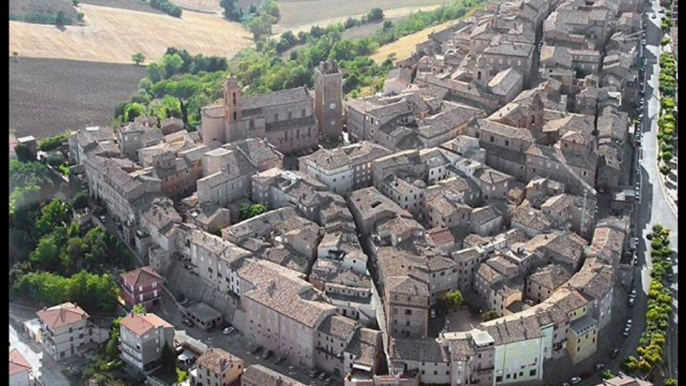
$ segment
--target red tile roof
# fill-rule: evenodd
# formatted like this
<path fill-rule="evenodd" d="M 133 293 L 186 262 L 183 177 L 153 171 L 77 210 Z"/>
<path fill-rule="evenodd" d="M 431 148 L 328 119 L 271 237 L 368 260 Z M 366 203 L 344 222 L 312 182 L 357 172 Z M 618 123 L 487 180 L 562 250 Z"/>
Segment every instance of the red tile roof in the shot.
<path fill-rule="evenodd" d="M 140 268 L 127 272 L 121 275 L 122 278 L 125 284 L 131 286 L 136 287 L 147 286 L 155 282 L 159 283 L 164 282 L 164 278 L 159 275 L 153 268 L 148 266 Z"/>
<path fill-rule="evenodd" d="M 149 313 L 141 314 L 135 314 L 131 313 L 121 320 L 121 326 L 124 326 L 138 336 L 142 336 L 152 329 L 155 329 L 159 327 L 174 328 L 171 324 L 154 314 Z"/>
<path fill-rule="evenodd" d="M 89 317 L 89 315 L 82 309 L 76 305 L 68 302 L 40 311 L 36 313 L 42 323 L 51 329 L 55 329 L 73 324 Z"/>
<path fill-rule="evenodd" d="M 10 353 L 9 358 L 9 374 L 10 376 L 22 373 L 23 372 L 27 372 L 32 370 L 31 366 L 23 356 L 17 349 L 13 349 Z"/>

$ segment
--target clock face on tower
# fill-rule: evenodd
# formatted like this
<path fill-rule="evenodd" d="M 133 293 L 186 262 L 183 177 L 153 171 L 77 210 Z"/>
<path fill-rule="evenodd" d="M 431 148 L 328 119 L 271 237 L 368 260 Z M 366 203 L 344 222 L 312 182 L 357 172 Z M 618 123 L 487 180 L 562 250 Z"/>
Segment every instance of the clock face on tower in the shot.
<path fill-rule="evenodd" d="M 331 111 L 332 110 L 336 108 L 336 103 L 331 103 L 329 107 L 330 107 Z"/>

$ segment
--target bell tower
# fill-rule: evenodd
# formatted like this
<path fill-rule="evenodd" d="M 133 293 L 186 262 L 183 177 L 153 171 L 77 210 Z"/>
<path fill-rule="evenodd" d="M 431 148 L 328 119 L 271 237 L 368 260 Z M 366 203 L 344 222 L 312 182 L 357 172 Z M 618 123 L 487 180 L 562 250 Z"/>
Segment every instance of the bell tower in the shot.
<path fill-rule="evenodd" d="M 225 115 L 227 122 L 232 123 L 239 121 L 241 118 L 241 112 L 238 103 L 240 99 L 241 95 L 241 90 L 235 77 L 228 77 L 224 85 L 224 97 Z"/>
<path fill-rule="evenodd" d="M 336 140 L 342 135 L 342 74 L 336 61 L 326 61 L 321 63 L 315 70 L 315 86 L 314 94 L 315 113 L 318 123 L 319 132 L 325 139 Z"/>

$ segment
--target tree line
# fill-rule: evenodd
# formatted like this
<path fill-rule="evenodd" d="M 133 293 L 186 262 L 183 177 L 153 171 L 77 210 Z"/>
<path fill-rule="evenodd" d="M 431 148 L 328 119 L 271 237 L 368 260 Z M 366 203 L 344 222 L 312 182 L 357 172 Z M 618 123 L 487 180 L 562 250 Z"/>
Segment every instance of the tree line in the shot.
<path fill-rule="evenodd" d="M 342 39 L 342 32 L 363 22 L 384 20 L 382 9 L 373 9 L 359 21 L 351 18 L 344 22 L 326 27 L 313 26 L 308 32 L 300 32 L 297 36 L 289 31 L 281 35 L 279 39 L 261 37 L 254 48 L 244 49 L 228 62 L 223 58 L 192 56 L 185 52 L 170 47 L 161 60 L 148 66 L 147 75 L 139 84 L 139 91 L 130 102 L 122 102 L 116 106 L 114 127 L 145 114 L 162 115 L 158 112 L 175 111 L 169 98 L 165 108 L 155 110 L 153 101 L 164 104 L 164 97 L 179 99 L 179 109 L 187 129 L 194 130 L 200 125 L 202 108 L 219 101 L 222 96 L 222 85 L 227 75 L 236 76 L 241 84 L 250 86 L 244 93 L 251 95 L 303 86 L 313 87 L 313 69 L 323 60 L 337 60 L 344 74 L 343 90 L 353 98 L 357 97 L 360 90 L 369 87 L 377 91 L 381 89 L 386 76 L 394 67 L 392 57 L 380 64 L 375 63 L 370 57 L 381 45 L 436 24 L 462 17 L 468 10 L 480 4 L 482 0 L 454 1 L 431 12 L 418 12 L 396 23 L 384 23 L 384 27 L 368 38 L 352 40 Z M 265 5 L 255 11 L 273 16 L 275 11 Z M 288 60 L 281 59 L 281 54 L 297 45 L 303 47 L 292 51 Z"/>
<path fill-rule="evenodd" d="M 150 0 L 150 5 L 154 8 L 158 9 L 174 17 L 180 18 L 183 12 L 181 8 L 177 5 L 167 0 Z"/>

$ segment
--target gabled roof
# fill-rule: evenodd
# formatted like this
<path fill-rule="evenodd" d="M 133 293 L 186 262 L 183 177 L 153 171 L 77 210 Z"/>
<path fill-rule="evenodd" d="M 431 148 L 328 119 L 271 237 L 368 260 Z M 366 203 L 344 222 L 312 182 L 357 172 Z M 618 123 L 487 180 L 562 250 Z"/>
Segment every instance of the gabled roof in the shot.
<path fill-rule="evenodd" d="M 122 319 L 121 325 L 140 337 L 144 335 L 153 329 L 156 329 L 160 327 L 167 328 L 174 328 L 171 324 L 154 314 L 150 313 L 139 314 L 131 313 Z"/>
<path fill-rule="evenodd" d="M 53 307 L 41 310 L 36 313 L 42 323 L 50 329 L 55 329 L 70 325 L 85 319 L 89 319 L 89 315 L 81 308 L 74 304 L 68 302 Z"/>
<path fill-rule="evenodd" d="M 124 283 L 130 286 L 136 287 L 140 287 L 147 286 L 155 282 L 160 283 L 164 282 L 164 278 L 159 275 L 154 269 L 149 266 L 145 266 L 147 267 L 138 268 L 123 274 L 121 276 Z"/>

